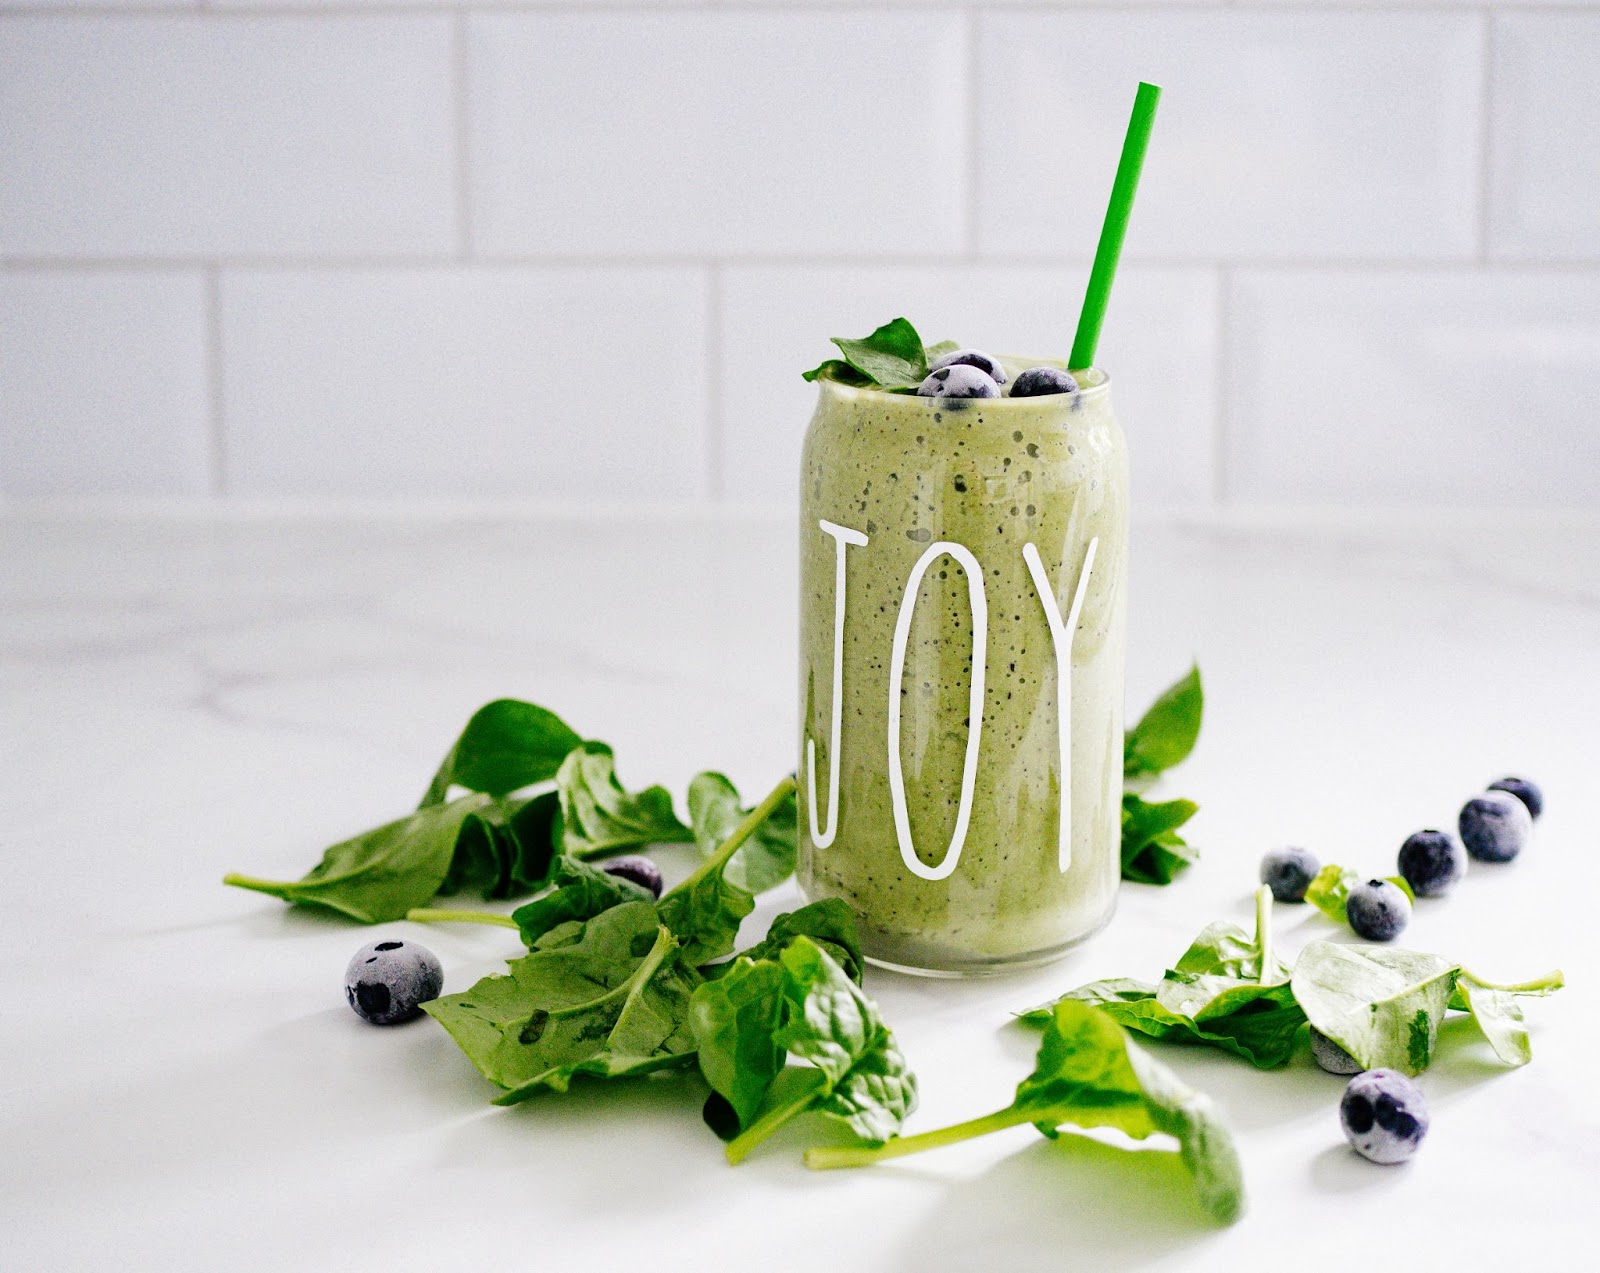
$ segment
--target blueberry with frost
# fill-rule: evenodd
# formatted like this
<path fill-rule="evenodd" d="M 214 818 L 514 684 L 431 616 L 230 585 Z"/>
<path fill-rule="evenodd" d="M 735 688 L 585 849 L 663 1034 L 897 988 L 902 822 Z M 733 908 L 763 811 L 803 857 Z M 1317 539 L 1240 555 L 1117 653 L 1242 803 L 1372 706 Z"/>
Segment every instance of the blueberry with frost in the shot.
<path fill-rule="evenodd" d="M 921 383 L 917 390 L 918 396 L 959 399 L 994 398 L 1000 397 L 1000 389 L 994 379 L 980 369 L 964 364 L 955 364 L 931 372 Z"/>
<path fill-rule="evenodd" d="M 652 860 L 644 856 L 631 855 L 615 858 L 601 866 L 605 873 L 631 882 L 650 891 L 657 899 L 662 895 L 663 882 L 660 870 Z"/>
<path fill-rule="evenodd" d="M 1543 797 L 1541 788 L 1530 780 L 1515 776 L 1506 776 L 1489 784 L 1488 790 L 1506 791 L 1517 797 L 1527 808 L 1533 820 L 1539 819 L 1543 810 Z"/>
<path fill-rule="evenodd" d="M 1011 397 L 1024 397 L 1075 394 L 1080 390 L 1076 379 L 1065 371 L 1054 367 L 1040 366 L 1025 370 L 1018 375 L 1011 389 Z"/>
<path fill-rule="evenodd" d="M 1435 829 L 1425 829 L 1412 834 L 1401 846 L 1398 856 L 1398 870 L 1417 896 L 1438 897 L 1450 891 L 1466 872 L 1467 858 L 1465 849 L 1454 835 Z"/>
<path fill-rule="evenodd" d="M 1358 1075 L 1351 1080 L 1341 1101 L 1340 1114 L 1342 1128 L 1348 1141 L 1359 1154 L 1375 1163 L 1394 1164 L 1406 1161 L 1414 1154 L 1428 1131 L 1430 1117 L 1421 1090 L 1410 1080 L 1395 1070 L 1375 1069 Z"/>
<path fill-rule="evenodd" d="M 1284 903 L 1299 903 L 1304 901 L 1309 884 L 1321 868 L 1320 862 L 1310 851 L 1300 847 L 1291 846 L 1269 851 L 1263 856 L 1260 866 L 1260 882 L 1269 886 L 1276 901 Z"/>
<path fill-rule="evenodd" d="M 1362 1073 L 1363 1066 L 1340 1045 L 1313 1026 L 1310 1030 L 1310 1040 L 1313 1057 L 1319 1067 L 1330 1073 L 1347 1076 Z"/>
<path fill-rule="evenodd" d="M 439 960 L 426 947 L 414 942 L 390 939 L 369 943 L 358 950 L 348 965 L 345 976 L 345 994 L 351 1008 L 367 1022 L 377 1025 L 397 1024 L 418 1014 L 421 1004 L 439 997 L 443 984 L 443 971 Z"/>
<path fill-rule="evenodd" d="M 1490 790 L 1472 798 L 1463 807 L 1457 820 L 1460 837 L 1467 851 L 1473 858 L 1488 862 L 1506 862 L 1515 858 L 1527 844 L 1532 830 L 1532 815 L 1526 805 L 1516 796 L 1505 790 Z"/>
<path fill-rule="evenodd" d="M 1411 903 L 1403 890 L 1393 882 L 1381 879 L 1372 879 L 1352 887 L 1346 901 L 1346 915 L 1351 928 L 1367 941 L 1384 942 L 1392 940 L 1407 926 L 1411 912 Z"/>
<path fill-rule="evenodd" d="M 930 371 L 937 371 L 956 365 L 965 365 L 974 367 L 983 372 L 998 384 L 1006 384 L 1007 374 L 998 361 L 988 354 L 976 349 L 960 349 L 944 355 L 931 364 Z"/>

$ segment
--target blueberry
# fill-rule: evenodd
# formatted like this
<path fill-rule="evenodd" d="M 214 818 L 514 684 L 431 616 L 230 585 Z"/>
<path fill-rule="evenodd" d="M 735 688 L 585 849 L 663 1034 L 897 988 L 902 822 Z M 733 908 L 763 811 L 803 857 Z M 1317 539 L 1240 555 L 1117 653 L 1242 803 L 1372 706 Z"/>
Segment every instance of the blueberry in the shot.
<path fill-rule="evenodd" d="M 378 1025 L 396 1024 L 416 1016 L 423 1002 L 437 998 L 443 987 L 443 970 L 437 957 L 419 943 L 391 939 L 370 943 L 357 951 L 347 968 L 345 976 L 345 994 L 351 1008 L 367 1022 Z"/>
<path fill-rule="evenodd" d="M 1356 1075 L 1348 1085 L 1340 1105 L 1341 1124 L 1347 1140 L 1364 1157 L 1379 1164 L 1396 1164 L 1409 1159 L 1416 1151 L 1427 1132 L 1429 1124 L 1427 1105 L 1420 1090 L 1412 1081 L 1394 1070 L 1375 1069 Z"/>
<path fill-rule="evenodd" d="M 1313 1057 L 1320 1068 L 1330 1073 L 1341 1075 L 1354 1075 L 1362 1072 L 1363 1068 L 1343 1047 L 1315 1028 L 1310 1027 L 1310 1040 Z"/>
<path fill-rule="evenodd" d="M 651 859 L 641 856 L 623 856 L 611 860 L 603 865 L 603 872 L 629 881 L 649 891 L 658 899 L 663 890 L 663 881 L 659 868 Z"/>
<path fill-rule="evenodd" d="M 918 388 L 918 396 L 958 398 L 996 398 L 1000 396 L 1000 390 L 996 381 L 983 371 L 965 364 L 955 364 L 931 372 Z"/>
<path fill-rule="evenodd" d="M 1310 851 L 1299 847 L 1285 847 L 1270 851 L 1262 857 L 1260 868 L 1260 882 L 1270 886 L 1273 896 L 1277 901 L 1287 903 L 1300 903 L 1304 901 L 1308 885 L 1320 869 L 1321 864 Z"/>
<path fill-rule="evenodd" d="M 930 371 L 936 371 L 955 365 L 966 365 L 974 367 L 986 374 L 998 384 L 1006 383 L 1007 373 L 997 360 L 982 351 L 971 349 L 960 349 L 944 355 L 931 364 Z"/>
<path fill-rule="evenodd" d="M 1532 781 L 1520 777 L 1508 776 L 1497 780 L 1489 785 L 1488 789 L 1508 792 L 1516 797 L 1527 807 L 1532 819 L 1538 820 L 1543 810 L 1543 798 L 1541 788 Z"/>
<path fill-rule="evenodd" d="M 1011 397 L 1023 397 L 1074 394 L 1080 390 L 1074 377 L 1059 368 L 1040 366 L 1025 370 L 1018 375 L 1011 389 Z"/>
<path fill-rule="evenodd" d="M 1398 856 L 1398 868 L 1417 896 L 1436 897 L 1448 893 L 1465 873 L 1467 865 L 1466 852 L 1457 837 L 1436 829 L 1425 829 L 1412 834 L 1401 846 Z"/>
<path fill-rule="evenodd" d="M 1527 806 L 1516 796 L 1504 790 L 1490 790 L 1468 801 L 1459 813 L 1458 828 L 1467 852 L 1477 860 L 1489 862 L 1506 862 L 1515 858 L 1526 845 L 1532 831 L 1532 815 Z"/>
<path fill-rule="evenodd" d="M 1346 913 L 1351 928 L 1360 936 L 1369 941 L 1390 941 L 1405 929 L 1411 915 L 1411 902 L 1399 885 L 1387 880 L 1373 879 L 1351 888 L 1346 903 Z"/>

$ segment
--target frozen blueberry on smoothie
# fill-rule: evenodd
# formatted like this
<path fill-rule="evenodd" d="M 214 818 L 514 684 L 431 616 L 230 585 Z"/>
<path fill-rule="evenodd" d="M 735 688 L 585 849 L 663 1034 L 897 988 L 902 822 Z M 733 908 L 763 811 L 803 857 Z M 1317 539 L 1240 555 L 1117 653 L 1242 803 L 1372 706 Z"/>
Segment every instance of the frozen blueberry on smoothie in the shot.
<path fill-rule="evenodd" d="M 1002 396 L 996 380 L 976 367 L 963 364 L 954 364 L 931 372 L 919 385 L 917 392 L 921 397 L 944 397 L 960 399 L 995 398 Z"/>
<path fill-rule="evenodd" d="M 1078 382 L 1070 373 L 1060 368 L 1045 366 L 1035 366 L 1020 372 L 1016 378 L 1010 393 L 1012 397 L 1028 397 L 1076 394 L 1079 390 Z"/>
<path fill-rule="evenodd" d="M 999 385 L 1006 384 L 1009 375 L 1004 367 L 994 358 L 985 352 L 974 349 L 959 349 L 939 357 L 930 364 L 930 370 L 936 372 L 945 368 L 957 365 L 967 365 L 982 371 Z"/>

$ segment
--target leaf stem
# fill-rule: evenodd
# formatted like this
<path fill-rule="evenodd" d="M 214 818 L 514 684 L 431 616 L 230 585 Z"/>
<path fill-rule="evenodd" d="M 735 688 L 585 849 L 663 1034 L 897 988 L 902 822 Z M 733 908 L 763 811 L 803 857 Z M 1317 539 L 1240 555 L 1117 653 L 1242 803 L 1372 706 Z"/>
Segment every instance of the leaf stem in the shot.
<path fill-rule="evenodd" d="M 1564 976 L 1559 968 L 1541 978 L 1517 983 L 1500 983 L 1488 981 L 1463 967 L 1461 973 L 1482 988 L 1512 993 L 1544 993 L 1560 989 L 1565 985 Z"/>
<path fill-rule="evenodd" d="M 489 912 L 469 910 L 457 910 L 427 907 L 409 909 L 404 917 L 408 920 L 426 923 L 470 923 L 490 925 L 519 929 L 519 925 L 511 917 Z"/>
<path fill-rule="evenodd" d="M 729 836 L 693 873 L 668 892 L 666 896 L 688 893 L 705 878 L 722 869 L 733 855 L 744 843 L 796 789 L 795 776 L 791 774 L 785 777 L 760 804 L 750 811 Z"/>
<path fill-rule="evenodd" d="M 1273 965 L 1272 926 L 1271 920 L 1273 899 L 1270 886 L 1263 884 L 1256 893 L 1256 937 L 1260 958 L 1259 984 L 1269 984 L 1268 978 Z"/>
<path fill-rule="evenodd" d="M 248 889 L 275 893 L 292 887 L 294 882 L 269 880 L 231 872 L 223 876 L 222 882 L 227 885 Z"/>
<path fill-rule="evenodd" d="M 908 1137 L 895 1137 L 878 1147 L 815 1147 L 805 1152 L 804 1161 L 808 1169 L 821 1170 L 869 1165 L 880 1160 L 912 1154 L 952 1144 L 1032 1121 L 1028 1114 L 1011 1106 L 997 1112 L 940 1129 Z"/>
<path fill-rule="evenodd" d="M 821 1090 L 820 1086 L 813 1085 L 806 1088 L 797 1096 L 784 1104 L 777 1106 L 760 1117 L 726 1146 L 725 1155 L 730 1165 L 738 1165 L 759 1144 L 766 1139 L 792 1118 L 805 1111 Z"/>

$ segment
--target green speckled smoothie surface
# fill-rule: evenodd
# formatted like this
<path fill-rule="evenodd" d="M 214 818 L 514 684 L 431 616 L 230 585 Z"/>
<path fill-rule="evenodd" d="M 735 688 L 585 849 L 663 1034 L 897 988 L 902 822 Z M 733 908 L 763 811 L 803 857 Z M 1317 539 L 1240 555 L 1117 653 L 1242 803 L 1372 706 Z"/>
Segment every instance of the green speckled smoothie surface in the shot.
<path fill-rule="evenodd" d="M 1128 492 L 1125 446 L 1103 374 L 1089 371 L 1079 395 L 987 400 L 926 399 L 822 382 L 802 460 L 801 601 L 800 881 L 808 897 L 840 896 L 858 912 L 868 953 L 882 962 L 932 971 L 979 971 L 1046 960 L 1105 924 L 1115 903 L 1120 839 Z M 964 545 L 981 563 L 988 618 L 983 713 L 969 823 L 956 868 L 946 879 L 920 879 L 902 860 L 891 798 L 887 735 L 891 692 L 901 695 L 899 742 L 908 818 L 918 860 L 933 869 L 944 860 L 956 823 L 969 730 L 974 625 L 965 571 L 948 553 L 930 562 L 917 592 L 900 686 L 890 686 L 892 642 L 908 579 L 930 543 Z M 1098 541 L 1071 649 L 1071 865 L 1058 866 L 1060 772 L 1056 656 L 1048 620 L 1023 555 L 1024 544 L 1036 545 L 1062 617 L 1068 617 L 1089 541 Z M 837 539 L 818 526 L 824 520 L 868 537 L 847 547 L 836 838 L 820 848 L 811 836 L 813 797 L 816 825 L 826 827 L 832 725 Z M 806 741 L 815 745 L 816 792 L 807 784 Z M 1036 363 L 1007 359 L 1010 372 Z"/>

